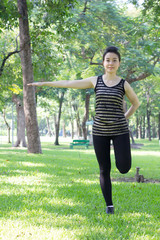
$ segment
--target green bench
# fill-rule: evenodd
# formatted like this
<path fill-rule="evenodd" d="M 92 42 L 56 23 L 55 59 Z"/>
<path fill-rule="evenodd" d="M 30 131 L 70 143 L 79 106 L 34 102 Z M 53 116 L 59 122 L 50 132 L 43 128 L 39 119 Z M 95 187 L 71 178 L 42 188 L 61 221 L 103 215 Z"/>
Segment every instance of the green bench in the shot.
<path fill-rule="evenodd" d="M 71 142 L 70 145 L 70 149 L 73 149 L 73 146 L 79 146 L 77 145 L 81 146 L 85 146 L 86 149 L 88 149 L 89 144 L 89 140 L 73 140 L 72 144 Z"/>

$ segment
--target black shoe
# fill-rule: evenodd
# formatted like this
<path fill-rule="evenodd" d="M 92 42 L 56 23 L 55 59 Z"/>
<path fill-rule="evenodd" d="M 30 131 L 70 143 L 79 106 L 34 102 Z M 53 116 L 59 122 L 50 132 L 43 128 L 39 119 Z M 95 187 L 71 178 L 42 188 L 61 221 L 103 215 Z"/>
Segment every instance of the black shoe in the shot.
<path fill-rule="evenodd" d="M 109 214 L 114 214 L 114 207 L 107 207 L 106 209 L 106 213 Z"/>

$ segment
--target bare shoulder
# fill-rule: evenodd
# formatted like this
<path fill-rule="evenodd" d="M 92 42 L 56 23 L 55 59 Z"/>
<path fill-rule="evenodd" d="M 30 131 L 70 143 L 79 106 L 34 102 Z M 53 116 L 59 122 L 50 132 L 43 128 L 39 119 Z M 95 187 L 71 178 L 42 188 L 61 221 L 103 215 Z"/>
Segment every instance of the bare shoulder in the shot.
<path fill-rule="evenodd" d="M 90 80 L 93 86 L 94 89 L 97 83 L 97 80 L 98 76 L 92 76 L 94 77 L 90 77 Z"/>
<path fill-rule="evenodd" d="M 133 91 L 132 87 L 130 85 L 126 80 L 124 83 L 124 86 L 125 92 Z"/>
<path fill-rule="evenodd" d="M 127 81 L 125 81 L 124 87 L 126 96 L 127 96 L 131 103 L 135 102 L 138 103 L 138 99 L 136 94 L 133 89 Z"/>

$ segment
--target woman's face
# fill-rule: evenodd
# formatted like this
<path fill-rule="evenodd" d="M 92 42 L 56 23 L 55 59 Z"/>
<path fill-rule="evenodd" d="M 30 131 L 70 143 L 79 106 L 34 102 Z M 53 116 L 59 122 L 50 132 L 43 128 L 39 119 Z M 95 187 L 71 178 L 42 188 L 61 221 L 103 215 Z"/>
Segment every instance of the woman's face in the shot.
<path fill-rule="evenodd" d="M 103 63 L 104 68 L 106 73 L 116 73 L 120 65 L 120 62 L 117 54 L 110 52 L 108 52 L 105 56 Z"/>

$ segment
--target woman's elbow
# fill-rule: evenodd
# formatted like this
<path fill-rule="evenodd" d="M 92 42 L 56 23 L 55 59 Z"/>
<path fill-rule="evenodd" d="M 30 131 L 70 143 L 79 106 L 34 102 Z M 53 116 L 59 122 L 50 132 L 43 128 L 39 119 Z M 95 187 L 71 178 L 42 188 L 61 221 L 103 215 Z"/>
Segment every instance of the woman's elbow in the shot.
<path fill-rule="evenodd" d="M 135 105 L 135 107 L 137 110 L 140 106 L 142 104 L 138 101 L 140 100 L 138 100 Z"/>

